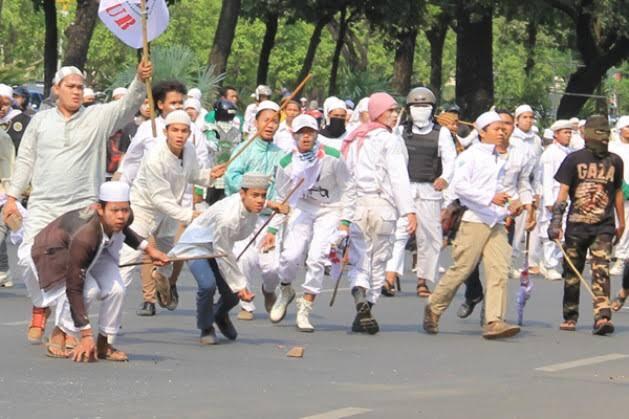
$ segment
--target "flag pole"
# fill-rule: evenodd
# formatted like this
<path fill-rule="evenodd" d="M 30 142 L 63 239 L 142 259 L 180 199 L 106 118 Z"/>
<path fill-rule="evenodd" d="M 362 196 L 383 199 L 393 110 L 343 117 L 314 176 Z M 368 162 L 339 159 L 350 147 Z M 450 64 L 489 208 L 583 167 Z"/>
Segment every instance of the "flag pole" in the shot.
<path fill-rule="evenodd" d="M 142 32 L 143 48 L 142 61 L 146 64 L 150 59 L 149 55 L 148 40 L 148 28 L 146 4 L 146 0 L 141 0 L 141 12 Z M 152 92 L 151 79 L 145 80 L 145 84 L 149 105 L 152 133 L 153 137 L 157 137 L 157 132 L 155 118 L 155 109 L 154 100 Z"/>

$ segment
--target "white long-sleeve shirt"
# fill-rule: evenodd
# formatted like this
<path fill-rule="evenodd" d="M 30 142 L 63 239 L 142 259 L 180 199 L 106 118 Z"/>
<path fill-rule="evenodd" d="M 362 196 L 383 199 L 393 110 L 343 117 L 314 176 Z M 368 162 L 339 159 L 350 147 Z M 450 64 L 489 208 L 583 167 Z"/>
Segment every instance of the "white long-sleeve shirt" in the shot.
<path fill-rule="evenodd" d="M 321 134 L 318 135 L 318 141 L 322 144 L 333 148 L 340 151 L 344 140 L 347 136 L 348 135 L 348 131 L 346 130 L 340 137 L 334 138 L 330 138 L 325 136 Z"/>
<path fill-rule="evenodd" d="M 509 140 L 510 141 L 510 145 L 518 149 L 527 156 L 528 162 L 528 170 L 534 195 L 538 195 L 541 194 L 541 172 L 539 164 L 539 160 L 543 151 L 543 144 L 541 138 L 532 130 L 525 132 L 516 127 L 513 132 Z"/>
<path fill-rule="evenodd" d="M 506 160 L 499 157 L 495 150 L 495 146 L 491 144 L 478 143 L 473 145 L 458 156 L 453 181 L 451 185 L 453 192 L 463 205 L 469 209 L 464 213 L 462 220 L 470 222 L 483 223 L 492 227 L 496 224 L 503 222 L 509 211 L 504 207 L 499 206 L 492 203 L 495 194 L 502 191 L 501 179 L 504 175 L 504 168 Z"/>
<path fill-rule="evenodd" d="M 295 142 L 291 128 L 283 121 L 279 126 L 277 131 L 274 136 L 273 143 L 281 149 L 287 153 L 292 152 L 295 148 Z"/>
<path fill-rule="evenodd" d="M 457 155 L 456 149 L 450 131 L 442 126 L 439 132 L 438 147 L 438 155 L 441 159 L 442 171 L 440 177 L 450 184 L 454 173 L 455 162 Z M 443 199 L 443 193 L 434 189 L 432 182 L 423 182 L 421 183 L 415 183 L 415 190 L 418 195 L 416 198 L 427 200 L 439 200 Z M 423 135 L 430 133 L 434 126 L 431 122 L 427 127 L 419 128 L 413 125 L 412 132 L 416 134 Z M 408 152 L 403 140 L 402 140 L 403 150 L 408 166 Z M 398 134 L 401 138 L 402 132 L 402 127 L 398 127 Z"/>
<path fill-rule="evenodd" d="M 614 153 L 621 157 L 623 161 L 625 169 L 623 174 L 623 178 L 625 182 L 629 184 L 629 143 L 624 142 L 621 138 L 620 140 L 610 142 L 608 147 L 609 151 Z"/>
<path fill-rule="evenodd" d="M 504 171 L 504 176 L 501 177 L 500 182 L 501 191 L 509 194 L 512 200 L 519 199 L 522 204 L 526 205 L 532 203 L 533 199 L 533 190 L 528 171 L 528 163 L 527 156 L 522 153 L 517 149 L 512 146 L 508 146 L 506 154 L 497 154 L 505 160 Z"/>
<path fill-rule="evenodd" d="M 182 200 L 188 184 L 198 184 L 211 187 L 210 169 L 200 169 L 194 147 L 191 143 L 186 142 L 181 159 L 172 152 L 165 141 L 156 146 L 143 160 L 131 188 L 130 200 L 134 209 L 138 207 L 141 211 L 150 213 L 154 220 L 158 220 L 164 216 L 170 217 L 181 223 L 186 224 L 192 221 L 193 209 L 188 206 L 182 206 Z"/>
<path fill-rule="evenodd" d="M 247 281 L 240 268 L 233 250 L 236 242 L 246 239 L 255 230 L 258 215 L 247 211 L 243 204 L 240 194 L 234 194 L 217 202 L 207 209 L 188 226 L 182 235 L 174 249 L 169 254 L 179 256 L 194 254 L 194 246 L 202 247 L 206 244 L 211 244 L 213 252 L 225 254 L 225 256 L 216 259 L 220 271 L 232 291 L 236 292 L 246 287 Z"/>
<path fill-rule="evenodd" d="M 7 133 L 0 129 L 0 181 L 7 179 L 11 176 L 13 170 L 15 159 L 15 147 L 11 138 Z"/>
<path fill-rule="evenodd" d="M 361 146 L 360 139 L 354 140 L 350 146 L 347 155 L 347 165 L 355 181 L 357 198 L 364 196 L 379 196 L 383 198 L 396 208 L 399 216 L 415 213 L 407 167 L 404 156 L 402 142 L 396 135 L 383 128 L 378 128 L 368 133 Z"/>
<path fill-rule="evenodd" d="M 540 164 L 542 168 L 542 204 L 544 207 L 551 206 L 555 203 L 560 189 L 560 184 L 554 178 L 556 173 L 566 156 L 574 150 L 554 142 L 549 145 L 543 153 L 540 159 Z"/>
<path fill-rule="evenodd" d="M 7 194 L 19 199 L 30 183 L 32 188 L 29 200 L 29 218 L 24 222 L 25 234 L 25 242 L 29 243 L 39 231 L 56 218 L 69 211 L 85 207 L 97 200 L 100 186 L 105 180 L 106 170 L 106 143 L 112 132 L 119 130 L 131 121 L 144 100 L 145 94 L 145 84 L 136 79 L 130 84 L 128 94 L 121 100 L 86 108 L 82 107 L 67 120 L 56 107 L 35 114 L 25 131 L 21 141 L 13 173 Z"/>
<path fill-rule="evenodd" d="M 141 162 L 145 155 L 158 144 L 165 143 L 166 139 L 164 132 L 165 126 L 165 120 L 161 115 L 155 118 L 157 136 L 153 137 L 151 124 L 150 120 L 145 121 L 140 125 L 127 150 L 118 170 L 121 174 L 121 180 L 131 185 L 137 175 Z M 193 144 L 200 167 L 207 168 L 212 166 L 211 156 L 209 154 L 205 137 L 195 124 L 192 124 L 190 137 L 187 142 Z"/>

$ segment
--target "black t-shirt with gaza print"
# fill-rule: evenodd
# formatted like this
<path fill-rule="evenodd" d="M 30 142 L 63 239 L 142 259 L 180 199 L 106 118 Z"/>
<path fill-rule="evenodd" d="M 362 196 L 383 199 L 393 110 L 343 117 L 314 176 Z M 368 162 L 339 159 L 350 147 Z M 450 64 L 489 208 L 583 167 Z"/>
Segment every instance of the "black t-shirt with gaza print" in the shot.
<path fill-rule="evenodd" d="M 611 153 L 603 158 L 597 158 L 589 149 L 583 149 L 572 153 L 566 157 L 555 175 L 555 180 L 570 187 L 569 192 L 571 203 L 567 221 L 566 236 L 587 236 L 601 234 L 614 234 L 615 230 L 614 206 L 616 192 L 622 187 L 623 177 L 623 161 L 618 155 Z"/>

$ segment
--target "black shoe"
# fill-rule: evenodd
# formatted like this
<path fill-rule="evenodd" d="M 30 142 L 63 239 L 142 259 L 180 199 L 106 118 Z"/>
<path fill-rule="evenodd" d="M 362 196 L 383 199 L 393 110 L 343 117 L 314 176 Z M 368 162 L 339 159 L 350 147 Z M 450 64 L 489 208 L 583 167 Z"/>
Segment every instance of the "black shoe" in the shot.
<path fill-rule="evenodd" d="M 165 308 L 166 308 L 170 311 L 174 311 L 177 307 L 179 298 L 177 289 L 176 285 L 171 285 L 170 290 L 171 296 L 171 300 L 169 304 L 167 304 Z"/>
<path fill-rule="evenodd" d="M 357 313 L 352 325 L 352 331 L 358 333 L 366 333 L 372 335 L 378 333 L 379 329 L 379 326 L 376 320 L 371 313 L 371 308 L 369 303 L 361 302 L 356 305 L 356 309 Z"/>
<path fill-rule="evenodd" d="M 480 297 L 480 298 L 472 300 L 466 300 L 462 303 L 457 312 L 457 316 L 462 319 L 466 318 L 470 316 L 474 310 L 475 306 L 483 300 L 483 297 Z"/>
<path fill-rule="evenodd" d="M 154 316 L 156 313 L 155 304 L 153 303 L 147 302 L 143 302 L 137 310 L 136 313 L 139 316 Z"/>
<path fill-rule="evenodd" d="M 230 319 L 228 314 L 223 315 L 225 316 L 215 317 L 215 323 L 219 330 L 227 339 L 231 340 L 235 340 L 238 334 L 236 329 Z"/>

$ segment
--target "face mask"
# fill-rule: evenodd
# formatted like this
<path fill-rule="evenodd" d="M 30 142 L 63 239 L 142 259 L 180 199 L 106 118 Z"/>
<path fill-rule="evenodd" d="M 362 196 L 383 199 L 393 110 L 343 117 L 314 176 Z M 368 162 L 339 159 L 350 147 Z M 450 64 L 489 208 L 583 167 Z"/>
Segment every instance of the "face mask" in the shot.
<path fill-rule="evenodd" d="M 327 133 L 329 133 L 333 138 L 337 138 L 341 136 L 345 131 L 345 119 L 332 117 L 329 124 L 326 128 Z"/>
<path fill-rule="evenodd" d="M 428 126 L 430 122 L 430 118 L 432 114 L 432 110 L 433 110 L 432 106 L 410 106 L 410 114 L 414 124 L 418 127 L 421 128 Z"/>
<path fill-rule="evenodd" d="M 595 140 L 590 140 L 585 142 L 585 147 L 593 153 L 596 157 L 600 158 L 604 158 L 609 154 L 608 147 L 608 143 L 606 142 Z"/>

